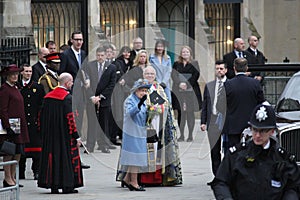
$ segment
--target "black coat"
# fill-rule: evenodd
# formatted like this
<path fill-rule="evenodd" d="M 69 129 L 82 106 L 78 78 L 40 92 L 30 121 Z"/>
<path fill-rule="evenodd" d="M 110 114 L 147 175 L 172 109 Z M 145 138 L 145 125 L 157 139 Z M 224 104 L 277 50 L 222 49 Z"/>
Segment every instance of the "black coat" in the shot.
<path fill-rule="evenodd" d="M 74 116 L 72 109 L 72 96 L 65 89 L 58 87 L 46 95 L 44 99 L 44 103 L 41 110 L 41 132 L 43 141 L 38 182 L 38 187 L 46 188 L 57 187 L 58 189 L 66 187 L 70 188 L 83 187 L 83 177 L 80 159 L 79 150 L 77 146 L 77 140 L 79 137 L 76 127 Z"/>
<path fill-rule="evenodd" d="M 32 66 L 32 75 L 31 79 L 36 82 L 38 82 L 39 78 L 45 73 L 46 73 L 46 71 L 40 62 L 38 61 L 37 63 Z"/>
<path fill-rule="evenodd" d="M 64 73 L 62 72 L 67 72 L 71 74 L 73 78 L 73 80 L 75 80 L 78 70 L 82 67 L 80 66 L 79 65 L 76 56 L 71 48 L 70 48 L 61 53 L 60 57 L 61 61 L 60 65 L 59 74 Z M 83 63 L 85 58 L 86 58 L 86 54 L 84 50 L 81 50 L 81 63 Z M 82 77 L 78 77 L 80 78 L 81 81 L 82 79 Z"/>
<path fill-rule="evenodd" d="M 200 75 L 200 71 L 199 66 L 197 61 L 193 61 L 189 63 L 187 63 L 184 67 L 183 63 L 177 62 L 173 63 L 173 68 L 171 76 L 173 81 L 172 94 L 172 105 L 174 109 L 179 109 L 183 106 L 183 101 L 186 101 L 187 109 L 189 111 L 198 111 L 201 109 L 202 105 L 202 97 L 200 89 L 198 82 L 198 79 Z M 188 90 L 190 91 L 180 91 L 179 86 L 179 85 L 183 80 L 182 78 L 183 74 L 187 75 L 189 76 L 187 80 Z"/>
<path fill-rule="evenodd" d="M 95 96 L 103 95 L 106 98 L 101 99 L 100 106 L 101 107 L 106 107 L 111 106 L 111 98 L 115 84 L 116 84 L 116 66 L 112 64 L 105 62 L 103 70 L 102 75 L 97 85 Z"/>
<path fill-rule="evenodd" d="M 248 122 L 253 110 L 256 106 L 264 101 L 264 95 L 261 87 L 258 80 L 246 76 L 242 74 L 238 74 L 232 79 L 225 82 L 224 85 L 225 95 L 221 95 L 220 100 L 218 98 L 217 109 L 224 112 L 220 102 L 226 102 L 227 106 L 226 107 L 226 117 L 223 132 L 229 134 L 241 134 L 245 128 L 249 127 Z M 226 98 L 226 100 L 223 99 Z"/>
<path fill-rule="evenodd" d="M 300 172 L 296 162 L 290 159 L 288 152 L 279 147 L 273 139 L 270 139 L 271 143 L 269 149 L 265 150 L 260 146 L 255 145 L 252 141 L 244 148 L 237 146 L 229 153 L 224 158 L 218 170 L 212 186 L 215 196 L 217 200 L 226 199 L 251 200 L 299 200 L 299 189 L 298 191 L 298 196 L 296 190 L 300 187 Z M 291 196 L 283 196 L 288 194 Z"/>
<path fill-rule="evenodd" d="M 234 61 L 237 57 L 234 51 L 233 51 L 229 53 L 228 53 L 223 56 L 223 59 L 227 66 L 227 70 L 226 77 L 229 79 L 233 78 L 235 76 L 234 67 L 233 69 L 234 63 Z M 243 56 L 246 60 L 247 58 L 248 63 L 252 63 L 253 62 L 252 60 L 252 56 L 249 52 L 245 51 L 241 52 L 243 53 Z"/>
<path fill-rule="evenodd" d="M 251 58 L 248 62 L 248 64 L 257 64 L 255 65 L 263 64 L 261 65 L 265 64 L 265 57 L 261 51 L 257 50 L 257 54 L 256 56 L 254 51 L 250 49 L 250 47 L 245 50 L 250 53 L 252 57 Z M 264 77 L 264 72 L 251 72 L 250 78 L 251 77 L 260 76 Z"/>
<path fill-rule="evenodd" d="M 41 136 L 40 132 L 38 128 L 38 118 L 39 114 L 42 104 L 45 93 L 42 85 L 38 84 L 34 81 L 30 81 L 26 86 L 21 86 L 21 91 L 20 91 L 23 97 L 24 101 L 24 106 L 26 119 L 28 130 L 30 141 L 30 143 L 26 143 L 25 146 L 25 152 L 27 157 L 33 156 L 34 154 L 42 152 L 41 151 L 42 143 Z"/>

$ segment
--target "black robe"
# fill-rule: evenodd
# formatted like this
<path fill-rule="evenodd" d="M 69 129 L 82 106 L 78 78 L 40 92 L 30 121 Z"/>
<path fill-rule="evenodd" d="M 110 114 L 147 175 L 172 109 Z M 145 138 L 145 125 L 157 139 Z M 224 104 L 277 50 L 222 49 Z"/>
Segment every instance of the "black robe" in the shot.
<path fill-rule="evenodd" d="M 76 145 L 77 143 L 76 139 L 79 138 L 76 128 L 74 117 L 72 110 L 72 96 L 65 89 L 58 87 L 45 96 L 40 118 L 40 125 L 43 142 L 39 177 L 38 182 L 38 187 L 47 188 L 55 187 L 59 189 L 64 188 L 75 188 L 83 186 L 83 178 L 79 150 Z"/>

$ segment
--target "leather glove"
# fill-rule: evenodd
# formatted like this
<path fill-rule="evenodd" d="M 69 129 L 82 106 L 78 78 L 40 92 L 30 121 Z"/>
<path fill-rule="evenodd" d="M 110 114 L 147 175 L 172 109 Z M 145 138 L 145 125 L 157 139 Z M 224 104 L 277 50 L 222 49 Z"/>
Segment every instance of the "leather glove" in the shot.
<path fill-rule="evenodd" d="M 147 95 L 144 95 L 140 100 L 140 102 L 138 104 L 138 108 L 140 109 L 142 105 L 147 98 Z"/>
<path fill-rule="evenodd" d="M 9 127 L 10 128 L 6 128 L 7 134 L 10 135 L 16 135 L 16 133 Z"/>
<path fill-rule="evenodd" d="M 161 84 L 160 82 L 160 86 L 164 89 L 166 88 L 166 84 L 162 82 Z"/>

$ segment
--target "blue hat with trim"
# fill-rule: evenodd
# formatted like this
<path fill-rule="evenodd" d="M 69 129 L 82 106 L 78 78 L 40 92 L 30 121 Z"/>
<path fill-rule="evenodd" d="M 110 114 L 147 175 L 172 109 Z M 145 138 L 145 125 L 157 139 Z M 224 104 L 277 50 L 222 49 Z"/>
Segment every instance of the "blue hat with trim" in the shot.
<path fill-rule="evenodd" d="M 138 79 L 134 84 L 132 90 L 131 88 L 131 93 L 135 92 L 137 89 L 141 88 L 145 88 L 149 89 L 150 88 L 152 84 L 151 85 L 147 79 Z"/>

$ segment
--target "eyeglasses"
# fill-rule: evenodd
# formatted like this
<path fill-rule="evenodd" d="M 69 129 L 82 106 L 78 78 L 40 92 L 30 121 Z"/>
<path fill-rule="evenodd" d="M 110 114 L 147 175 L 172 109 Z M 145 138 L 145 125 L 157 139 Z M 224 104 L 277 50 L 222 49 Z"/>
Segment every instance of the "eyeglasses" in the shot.
<path fill-rule="evenodd" d="M 80 41 L 84 41 L 83 40 L 82 38 L 74 38 L 73 40 L 78 41 L 76 42 Z"/>
<path fill-rule="evenodd" d="M 271 130 L 273 129 L 263 129 L 253 128 L 252 126 L 252 129 L 253 133 L 257 133 L 264 134 L 270 131 Z"/>

